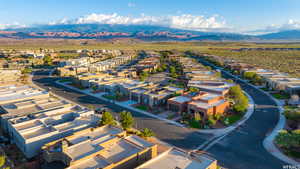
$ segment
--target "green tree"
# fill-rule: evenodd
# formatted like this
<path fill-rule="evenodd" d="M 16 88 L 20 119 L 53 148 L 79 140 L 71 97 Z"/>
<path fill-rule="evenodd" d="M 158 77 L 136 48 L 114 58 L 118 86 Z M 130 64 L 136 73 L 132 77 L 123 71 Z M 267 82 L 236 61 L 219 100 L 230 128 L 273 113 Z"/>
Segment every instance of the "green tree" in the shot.
<path fill-rule="evenodd" d="M 250 80 L 252 83 L 260 85 L 263 81 L 262 77 L 254 72 L 244 72 L 243 77 L 246 79 Z"/>
<path fill-rule="evenodd" d="M 23 75 L 24 74 L 27 74 L 32 72 L 32 68 L 27 67 L 25 68 L 21 71 Z"/>
<path fill-rule="evenodd" d="M 204 66 L 206 70 L 211 71 L 213 69 L 209 66 Z"/>
<path fill-rule="evenodd" d="M 194 87 L 189 87 L 189 92 L 199 92 L 200 90 L 198 88 Z"/>
<path fill-rule="evenodd" d="M 95 110 L 95 106 L 91 105 L 88 105 L 87 107 L 92 110 Z"/>
<path fill-rule="evenodd" d="M 215 75 L 217 78 L 221 78 L 222 76 L 221 72 L 217 71 L 215 74 Z"/>
<path fill-rule="evenodd" d="M 95 91 L 99 88 L 96 86 L 92 86 L 92 90 Z"/>
<path fill-rule="evenodd" d="M 252 80 L 256 74 L 255 72 L 244 72 L 243 75 L 244 78 L 250 80 Z"/>
<path fill-rule="evenodd" d="M 170 66 L 169 70 L 171 74 L 174 73 L 176 73 L 176 68 L 174 66 Z"/>
<path fill-rule="evenodd" d="M 4 155 L 1 155 L 0 158 L 0 167 L 3 167 L 6 161 L 6 159 Z"/>
<path fill-rule="evenodd" d="M 285 117 L 290 120 L 299 121 L 300 121 L 300 111 L 298 110 L 286 110 L 284 113 Z"/>
<path fill-rule="evenodd" d="M 161 66 L 157 68 L 156 71 L 159 72 L 163 72 L 163 69 L 161 67 Z"/>
<path fill-rule="evenodd" d="M 247 111 L 248 103 L 248 99 L 243 92 L 240 86 L 238 85 L 234 86 L 233 86 L 229 89 L 229 93 L 230 97 L 234 100 L 233 110 L 237 112 L 243 112 Z"/>
<path fill-rule="evenodd" d="M 143 71 L 142 73 L 141 71 L 140 78 L 141 81 L 147 80 L 146 79 L 149 75 L 150 74 L 146 71 Z"/>
<path fill-rule="evenodd" d="M 217 122 L 217 120 L 213 118 L 215 117 L 213 115 L 209 115 L 208 118 L 208 123 L 210 126 L 214 126 Z"/>
<path fill-rule="evenodd" d="M 141 131 L 140 136 L 143 137 L 147 137 L 145 138 L 155 136 L 154 132 L 150 129 L 149 128 L 145 128 Z"/>
<path fill-rule="evenodd" d="M 228 80 L 224 80 L 229 83 L 233 83 L 235 82 L 231 79 L 226 79 Z"/>
<path fill-rule="evenodd" d="M 163 64 L 161 65 L 162 71 L 166 71 L 167 69 L 167 65 L 165 64 Z"/>
<path fill-rule="evenodd" d="M 229 93 L 230 97 L 234 98 L 237 97 L 238 97 L 243 93 L 241 87 L 238 85 L 236 85 L 229 88 Z"/>
<path fill-rule="evenodd" d="M 199 112 L 195 112 L 194 115 L 194 119 L 199 122 L 200 120 L 201 122 L 201 116 Z"/>
<path fill-rule="evenodd" d="M 178 74 L 176 72 L 176 67 L 174 66 L 170 66 L 169 71 L 171 75 L 171 77 L 176 78 L 178 77 Z"/>
<path fill-rule="evenodd" d="M 263 80 L 261 76 L 257 74 L 255 74 L 252 80 L 254 82 L 252 83 L 258 84 L 259 84 L 259 85 L 263 83 Z"/>
<path fill-rule="evenodd" d="M 45 57 L 44 55 L 43 61 L 45 65 L 52 65 L 53 60 L 52 59 L 50 55 L 46 55 Z"/>
<path fill-rule="evenodd" d="M 131 128 L 134 123 L 134 118 L 133 118 L 131 113 L 129 112 L 123 111 L 122 113 L 121 111 L 120 118 L 121 116 L 120 122 L 123 128 L 123 129 L 127 130 L 125 129 Z"/>
<path fill-rule="evenodd" d="M 116 122 L 113 116 L 110 112 L 105 111 L 102 115 L 102 117 L 100 121 L 100 126 L 107 125 L 116 125 Z"/>

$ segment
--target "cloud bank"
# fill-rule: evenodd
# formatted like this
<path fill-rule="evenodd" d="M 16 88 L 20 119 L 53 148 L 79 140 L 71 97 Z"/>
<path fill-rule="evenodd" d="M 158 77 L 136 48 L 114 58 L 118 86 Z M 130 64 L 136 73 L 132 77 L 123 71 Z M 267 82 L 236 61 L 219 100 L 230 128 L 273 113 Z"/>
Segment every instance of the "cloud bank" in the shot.
<path fill-rule="evenodd" d="M 71 20 L 65 19 L 58 21 L 49 23 L 52 24 L 89 24 L 93 23 L 104 24 L 113 24 L 136 25 L 144 25 L 163 26 L 173 28 L 185 29 L 189 30 L 204 31 L 225 30 L 229 27 L 225 24 L 227 23 L 217 15 L 215 15 L 210 17 L 198 16 L 187 14 L 178 15 L 174 16 L 160 16 L 162 17 L 154 16 L 148 16 L 143 14 L 137 17 L 125 16 L 120 15 L 116 13 L 110 14 L 98 14 L 95 13 L 88 15 Z"/>
<path fill-rule="evenodd" d="M 289 19 L 291 20 L 287 20 L 289 21 L 283 24 L 273 24 L 268 26 L 263 29 L 260 29 L 246 32 L 246 33 L 251 34 L 256 34 L 254 35 L 262 34 L 273 33 L 282 31 L 293 30 L 300 30 L 300 21 L 296 20 L 295 20 Z"/>
<path fill-rule="evenodd" d="M 0 24 L 0 30 L 4 29 L 13 28 L 19 28 L 26 27 L 26 25 L 18 23 L 19 22 L 14 22 L 16 23 L 8 24 Z"/>

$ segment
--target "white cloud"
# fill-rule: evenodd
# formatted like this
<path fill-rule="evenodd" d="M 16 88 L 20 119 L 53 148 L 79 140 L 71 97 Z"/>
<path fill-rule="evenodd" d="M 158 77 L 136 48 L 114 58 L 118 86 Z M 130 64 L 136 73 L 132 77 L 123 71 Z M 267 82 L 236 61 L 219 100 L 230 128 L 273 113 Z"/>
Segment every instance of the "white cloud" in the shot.
<path fill-rule="evenodd" d="M 132 2 L 129 2 L 128 5 L 128 7 L 132 7 L 131 8 L 136 6 L 136 4 Z"/>
<path fill-rule="evenodd" d="M 107 24 L 114 24 L 137 25 L 149 25 L 164 26 L 174 28 L 193 30 L 206 31 L 213 31 L 226 30 L 228 27 L 223 19 L 216 15 L 210 17 L 198 16 L 188 14 L 184 14 L 171 16 L 172 15 L 166 16 L 149 16 L 142 14 L 139 17 L 123 16 L 116 13 L 110 14 L 98 14 L 94 13 L 92 14 L 77 18 L 77 19 L 73 20 L 64 19 L 54 22 L 49 23 L 51 24 L 71 24 L 69 23 L 78 24 L 86 24 L 90 23 Z"/>
<path fill-rule="evenodd" d="M 21 28 L 26 27 L 26 25 L 18 23 L 19 22 L 14 22 L 16 23 L 8 24 L 0 24 L 0 30 L 11 28 Z"/>
<path fill-rule="evenodd" d="M 300 29 L 300 21 L 298 21 L 290 19 L 286 24 L 281 25 L 279 29 L 282 30 L 287 30 L 296 29 Z"/>
<path fill-rule="evenodd" d="M 66 18 L 64 18 L 62 19 L 57 21 L 53 21 L 48 23 L 50 25 L 64 24 L 68 24 L 73 23 L 71 21 Z"/>
<path fill-rule="evenodd" d="M 295 20 L 291 20 L 291 19 L 286 22 L 287 23 L 281 24 L 273 24 L 268 26 L 263 29 L 260 29 L 246 32 L 246 33 L 251 34 L 257 35 L 262 34 L 278 32 L 282 31 L 291 30 L 296 30 L 300 29 L 300 21 Z"/>

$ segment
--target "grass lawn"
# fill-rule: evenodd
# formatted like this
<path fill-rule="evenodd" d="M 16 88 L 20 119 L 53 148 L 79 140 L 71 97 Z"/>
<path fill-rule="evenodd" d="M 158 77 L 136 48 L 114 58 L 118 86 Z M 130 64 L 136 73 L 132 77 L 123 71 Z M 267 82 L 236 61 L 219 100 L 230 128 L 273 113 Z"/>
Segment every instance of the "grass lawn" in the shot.
<path fill-rule="evenodd" d="M 116 96 L 108 95 L 103 95 L 104 98 L 111 100 L 116 100 Z"/>
<path fill-rule="evenodd" d="M 240 120 L 243 116 L 243 114 L 241 113 L 237 114 L 234 114 L 229 116 L 224 119 L 224 123 L 227 125 L 231 125 Z"/>
<path fill-rule="evenodd" d="M 265 88 L 261 88 L 262 90 L 267 91 L 271 91 L 269 89 L 264 87 Z"/>
<path fill-rule="evenodd" d="M 174 114 L 169 114 L 167 117 L 167 119 L 172 119 L 176 117 L 178 115 Z"/>
<path fill-rule="evenodd" d="M 170 86 L 181 88 L 185 88 L 185 85 L 182 83 L 171 83 Z"/>
<path fill-rule="evenodd" d="M 285 154 L 286 154 L 291 157 L 296 158 L 300 158 L 300 152 L 292 150 L 284 150 Z"/>
<path fill-rule="evenodd" d="M 277 99 L 289 99 L 290 98 L 288 94 L 285 94 L 276 93 L 272 94 L 273 97 Z"/>
<path fill-rule="evenodd" d="M 199 121 L 197 121 L 194 119 L 193 119 L 189 121 L 189 125 L 192 129 L 193 128 L 201 129 L 202 127 Z"/>
<path fill-rule="evenodd" d="M 68 82 L 72 81 L 69 79 L 63 79 L 58 81 L 61 83 Z"/>
<path fill-rule="evenodd" d="M 300 109 L 296 106 L 287 106 L 289 105 L 283 107 L 285 108 L 283 109 L 288 110 L 295 110 Z"/>
<path fill-rule="evenodd" d="M 82 86 L 77 84 L 71 83 L 70 85 L 77 88 L 81 90 L 82 90 L 86 89 Z"/>
<path fill-rule="evenodd" d="M 143 105 L 139 105 L 135 106 L 135 108 L 145 111 L 149 110 L 148 109 L 147 106 Z"/>

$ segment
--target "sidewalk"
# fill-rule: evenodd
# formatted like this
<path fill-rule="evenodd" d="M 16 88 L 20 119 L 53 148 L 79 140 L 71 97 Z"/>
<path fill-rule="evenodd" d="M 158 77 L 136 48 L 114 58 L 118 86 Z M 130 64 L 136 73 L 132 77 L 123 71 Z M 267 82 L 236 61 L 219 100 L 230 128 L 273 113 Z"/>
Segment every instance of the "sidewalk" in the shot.
<path fill-rule="evenodd" d="M 90 89 L 81 90 L 75 87 L 69 85 L 65 83 L 62 83 L 58 81 L 55 82 L 58 84 L 64 86 L 71 89 L 100 99 L 105 101 L 110 102 L 130 110 L 141 113 L 154 118 L 161 120 L 179 127 L 186 127 L 186 126 L 175 121 L 167 119 L 139 109 L 133 107 L 129 105 L 128 101 L 122 102 L 115 101 L 107 99 L 101 96 L 104 94 L 97 94 L 91 93 Z M 225 128 L 219 129 L 198 129 L 197 132 L 207 134 L 212 134 L 216 136 L 220 136 L 230 132 L 246 121 L 252 114 L 254 110 L 254 103 L 252 98 L 246 93 L 249 99 L 249 106 L 248 110 L 242 120 L 239 121 L 235 124 L 231 126 Z"/>
<path fill-rule="evenodd" d="M 284 129 L 286 121 L 286 119 L 284 115 L 283 114 L 284 110 L 283 106 L 285 105 L 281 101 L 274 98 L 271 94 L 252 84 L 248 83 L 251 86 L 264 93 L 275 102 L 279 110 L 279 119 L 277 124 L 271 133 L 264 139 L 263 144 L 264 148 L 271 154 L 277 158 L 289 164 L 300 166 L 300 162 L 295 161 L 295 160 L 289 157 L 283 153 L 275 146 L 274 141 L 280 130 Z M 245 81 L 239 78 L 238 79 L 240 80 L 244 82 L 246 82 Z"/>
<path fill-rule="evenodd" d="M 220 136 L 232 131 L 233 130 L 235 129 L 242 124 L 248 119 L 249 119 L 252 114 L 253 114 L 254 110 L 254 102 L 251 96 L 249 95 L 245 92 L 244 92 L 247 97 L 248 97 L 249 101 L 249 105 L 247 111 L 241 120 L 240 120 L 234 124 L 228 127 L 219 129 L 210 129 L 200 130 L 197 132 L 204 133 L 212 133 L 217 136 Z"/>
<path fill-rule="evenodd" d="M 174 121 L 163 118 L 160 117 L 148 112 L 144 111 L 141 110 L 130 106 L 126 100 L 126 102 L 122 102 L 110 100 L 103 97 L 101 96 L 105 93 L 99 94 L 99 93 L 97 94 L 91 93 L 89 89 L 81 90 L 75 87 L 68 85 L 67 84 L 56 81 L 56 83 L 71 89 L 85 94 L 88 95 L 98 98 L 105 101 L 110 102 L 125 108 L 130 110 L 144 114 L 148 116 L 162 120 L 172 124 L 180 127 L 184 127 L 185 126 L 181 124 Z"/>
<path fill-rule="evenodd" d="M 219 69 L 221 70 L 228 75 L 237 79 L 255 88 L 261 92 L 265 93 L 270 98 L 275 102 L 279 110 L 279 120 L 277 124 L 271 133 L 264 139 L 263 144 L 264 148 L 271 154 L 277 158 L 289 164 L 300 166 L 300 162 L 298 162 L 284 154 L 275 146 L 274 142 L 275 138 L 279 132 L 280 130 L 284 129 L 286 121 L 286 120 L 283 114 L 284 110 L 283 105 L 284 107 L 284 104 L 278 100 L 274 98 L 271 94 L 252 84 L 249 83 L 245 80 L 233 75 L 222 68 L 221 68 L 214 66 L 214 67 Z"/>

